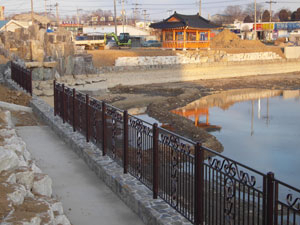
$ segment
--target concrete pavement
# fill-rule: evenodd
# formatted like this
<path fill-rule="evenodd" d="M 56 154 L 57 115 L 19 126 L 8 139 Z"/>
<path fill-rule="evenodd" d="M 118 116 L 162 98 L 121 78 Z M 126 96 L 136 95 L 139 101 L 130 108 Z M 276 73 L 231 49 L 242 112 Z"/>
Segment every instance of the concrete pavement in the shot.
<path fill-rule="evenodd" d="M 65 213 L 73 225 L 132 225 L 141 225 L 143 224 L 139 217 L 126 206 L 86 165 L 49 127 L 45 126 L 41 127 L 36 126 L 32 127 L 18 127 L 17 131 L 20 137 L 23 139 L 36 162 L 39 167 L 53 179 L 53 193 L 63 204 Z"/>

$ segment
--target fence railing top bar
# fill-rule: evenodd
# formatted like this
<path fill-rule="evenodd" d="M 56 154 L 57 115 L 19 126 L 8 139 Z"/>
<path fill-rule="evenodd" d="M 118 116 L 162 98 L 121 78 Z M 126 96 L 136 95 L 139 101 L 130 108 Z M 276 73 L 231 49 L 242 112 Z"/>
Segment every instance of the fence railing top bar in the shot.
<path fill-rule="evenodd" d="M 103 101 L 100 100 L 93 97 L 90 97 L 90 101 L 91 100 L 98 102 L 102 104 Z"/>
<path fill-rule="evenodd" d="M 136 116 L 129 114 L 128 115 L 130 120 L 130 118 L 134 118 L 134 119 L 142 121 L 143 123 L 149 125 L 149 126 L 153 126 L 154 125 L 144 120 L 139 118 Z"/>
<path fill-rule="evenodd" d="M 300 189 L 297 188 L 283 182 L 279 180 L 274 178 L 275 181 L 279 184 L 288 188 L 292 190 L 300 193 Z"/>
<path fill-rule="evenodd" d="M 217 152 L 206 147 L 202 146 L 202 148 L 206 151 L 222 158 L 232 163 L 236 163 L 235 164 L 244 168 L 250 171 L 262 176 L 266 176 L 267 175 L 257 170 L 251 168 L 230 158 L 227 157 Z"/>
<path fill-rule="evenodd" d="M 196 145 L 197 143 L 185 137 L 179 135 L 173 132 L 168 130 L 161 127 L 158 128 L 158 129 L 166 133 L 174 136 L 180 138 L 180 140 L 184 141 L 192 145 Z"/>
<path fill-rule="evenodd" d="M 106 104 L 106 106 L 113 109 L 122 113 L 124 113 L 125 110 L 123 110 L 110 104 Z"/>

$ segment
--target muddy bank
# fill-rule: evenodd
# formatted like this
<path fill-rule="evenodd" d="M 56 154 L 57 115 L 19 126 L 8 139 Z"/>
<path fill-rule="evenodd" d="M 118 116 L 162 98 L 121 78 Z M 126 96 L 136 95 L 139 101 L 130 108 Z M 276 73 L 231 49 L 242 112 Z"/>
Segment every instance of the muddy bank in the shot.
<path fill-rule="evenodd" d="M 234 78 L 207 80 L 201 80 L 190 82 L 180 82 L 164 84 L 141 85 L 135 86 L 121 86 L 121 85 L 111 89 L 109 95 L 99 97 L 99 99 L 104 100 L 123 109 L 128 109 L 136 107 L 147 107 L 146 113 L 159 121 L 167 128 L 181 135 L 200 142 L 205 146 L 220 152 L 223 152 L 223 146 L 214 136 L 208 133 L 208 130 L 198 127 L 196 127 L 192 121 L 179 115 L 169 112 L 172 110 L 186 105 L 191 102 L 206 96 L 218 93 L 222 95 L 223 91 L 239 89 L 247 89 L 251 88 L 275 90 L 296 90 L 300 89 L 300 73 L 289 73 L 287 74 L 282 74 L 258 76 L 253 76 L 238 78 Z"/>

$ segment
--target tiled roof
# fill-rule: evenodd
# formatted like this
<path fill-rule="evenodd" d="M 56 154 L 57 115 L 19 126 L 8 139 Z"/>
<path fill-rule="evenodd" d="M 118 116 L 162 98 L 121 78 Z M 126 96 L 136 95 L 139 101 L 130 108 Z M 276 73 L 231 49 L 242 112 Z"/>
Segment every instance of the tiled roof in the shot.
<path fill-rule="evenodd" d="M 220 27 L 216 25 L 205 19 L 198 14 L 194 15 L 187 15 L 179 14 L 175 12 L 173 15 L 166 19 L 160 22 L 154 23 L 151 24 L 150 27 L 157 29 L 174 28 L 185 27 L 187 26 L 197 28 L 203 28 L 212 29 Z M 175 18 L 179 21 L 173 22 L 169 22 L 168 20 L 173 17 Z"/>

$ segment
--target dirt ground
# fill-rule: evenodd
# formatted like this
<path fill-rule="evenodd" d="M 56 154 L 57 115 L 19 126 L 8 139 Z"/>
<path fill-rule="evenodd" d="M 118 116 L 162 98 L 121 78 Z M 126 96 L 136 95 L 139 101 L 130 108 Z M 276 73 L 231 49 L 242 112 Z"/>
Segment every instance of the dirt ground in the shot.
<path fill-rule="evenodd" d="M 120 108 L 125 109 L 139 108 L 146 107 L 146 113 L 160 122 L 167 128 L 183 136 L 190 138 L 195 141 L 200 141 L 206 146 L 221 152 L 223 148 L 222 144 L 218 142 L 215 137 L 211 135 L 206 131 L 199 127 L 195 127 L 192 121 L 170 112 L 170 111 L 179 107 L 182 107 L 191 102 L 205 96 L 229 90 L 254 88 L 258 89 L 279 90 L 300 90 L 300 73 L 290 73 L 286 74 L 265 75 L 236 78 L 230 78 L 214 80 L 201 80 L 190 82 L 180 82 L 164 84 L 141 85 L 135 86 L 118 86 L 110 89 L 110 93 L 104 96 L 97 97 Z"/>
<path fill-rule="evenodd" d="M 29 103 L 31 98 L 29 95 L 22 93 L 24 92 L 16 91 L 12 90 L 2 85 L 0 85 L 0 101 L 2 101 L 19 105 L 25 106 L 29 106 Z M 41 124 L 34 115 L 33 113 L 24 112 L 18 111 L 11 111 L 12 120 L 15 126 L 33 126 Z"/>

